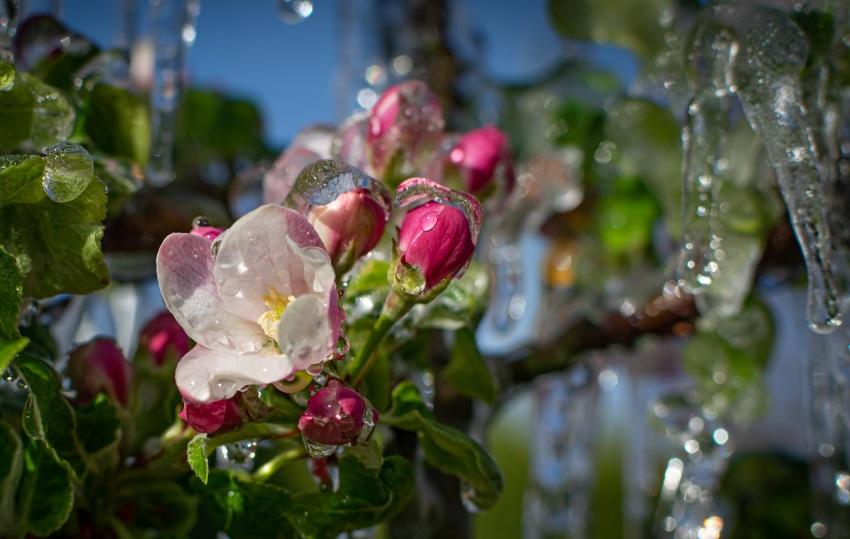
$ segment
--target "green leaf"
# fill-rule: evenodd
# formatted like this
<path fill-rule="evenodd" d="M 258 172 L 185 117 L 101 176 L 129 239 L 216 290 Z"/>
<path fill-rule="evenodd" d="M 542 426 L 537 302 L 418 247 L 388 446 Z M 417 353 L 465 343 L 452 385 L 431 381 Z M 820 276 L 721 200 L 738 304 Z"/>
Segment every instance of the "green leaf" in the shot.
<path fill-rule="evenodd" d="M 339 460 L 339 487 L 336 492 L 303 493 L 293 496 L 291 503 L 287 505 L 287 515 L 297 531 L 307 538 L 335 537 L 341 533 L 369 527 L 388 520 L 404 508 L 413 493 L 414 473 L 411 464 L 403 458 L 396 456 L 388 456 L 379 470 L 366 467 L 357 457 L 346 455 Z"/>
<path fill-rule="evenodd" d="M 22 421 L 25 432 L 31 437 L 45 442 L 47 448 L 55 453 L 59 461 L 65 463 L 75 478 L 82 478 L 85 473 L 85 465 L 76 435 L 76 422 L 73 410 L 61 391 L 61 386 L 58 375 L 50 365 L 27 354 L 21 354 L 13 364 L 30 390 L 25 406 Z"/>
<path fill-rule="evenodd" d="M 438 422 L 428 408 L 422 401 L 418 390 L 413 383 L 406 381 L 398 385 L 393 392 L 393 408 L 381 419 L 385 424 L 405 430 L 418 432 L 419 440 L 425 455 L 426 462 L 444 473 L 457 477 L 469 487 L 469 501 L 483 509 L 491 507 L 497 500 L 502 488 L 502 477 L 497 465 L 489 455 L 477 442 L 461 431 Z"/>
<path fill-rule="evenodd" d="M 4 340 L 0 339 L 0 372 L 6 369 L 19 352 L 25 349 L 29 341 L 26 337 L 21 337 L 21 338 L 10 340 Z"/>
<path fill-rule="evenodd" d="M 678 122 L 669 110 L 647 99 L 623 99 L 612 106 L 608 114 L 605 129 L 606 137 L 616 144 L 617 151 L 615 158 L 624 174 L 637 176 L 644 180 L 663 207 L 666 227 L 673 237 L 679 237 L 682 190 L 681 169 L 682 164 L 681 130 Z"/>
<path fill-rule="evenodd" d="M 490 280 L 487 268 L 483 264 L 472 263 L 461 278 L 452 280 L 444 291 L 432 301 L 424 305 L 421 313 L 417 314 L 416 310 L 412 311 L 410 316 L 414 317 L 416 328 L 426 328 L 456 330 L 467 326 L 483 312 L 488 297 Z"/>
<path fill-rule="evenodd" d="M 209 475 L 209 469 L 207 444 L 208 438 L 205 433 L 195 435 L 187 446 L 187 460 L 190 467 L 197 477 L 206 485 Z"/>
<path fill-rule="evenodd" d="M 120 509 L 126 507 L 130 516 L 124 526 L 133 532 L 131 537 L 162 537 L 181 538 L 188 537 L 196 519 L 198 501 L 175 482 L 168 480 L 146 480 L 124 483 L 115 495 L 116 507 Z"/>
<path fill-rule="evenodd" d="M 66 140 L 72 132 L 75 116 L 73 107 L 60 91 L 25 73 L 18 72 L 12 88 L 0 93 L 0 133 L 0 151 L 6 152 L 27 146 L 38 149 Z"/>
<path fill-rule="evenodd" d="M 24 454 L 24 469 L 20 487 L 18 491 L 16 513 L 20 530 L 40 536 L 46 536 L 58 530 L 69 517 L 73 504 L 73 490 L 71 473 L 66 465 L 58 459 L 54 451 L 41 439 L 32 439 L 28 444 Z"/>
<path fill-rule="evenodd" d="M 173 424 L 174 424 L 181 401 L 174 380 L 175 358 L 170 359 L 159 368 L 155 367 L 151 358 L 142 355 L 141 349 L 134 359 L 130 405 L 131 429 L 124 433 L 127 447 L 131 451 L 140 451 L 149 438 L 159 436 Z"/>
<path fill-rule="evenodd" d="M 138 165 L 133 165 L 130 161 L 117 158 L 112 158 L 99 155 L 94 155 L 95 175 L 106 185 L 108 196 L 108 213 L 111 218 L 118 215 L 125 202 L 140 189 L 144 177 L 142 170 Z"/>
<path fill-rule="evenodd" d="M 14 510 L 15 495 L 22 472 L 22 444 L 20 438 L 12 427 L 4 422 L 0 422 L 0 522 L 7 523 L 13 522 L 15 517 Z"/>
<path fill-rule="evenodd" d="M 40 156 L 11 155 L 0 157 L 0 204 L 19 203 L 36 203 L 46 197 L 42 183 L 44 169 L 44 159 Z"/>
<path fill-rule="evenodd" d="M 16 354 L 26 346 L 28 339 L 21 337 L 18 328 L 18 319 L 23 295 L 22 278 L 15 258 L 0 245 L 0 372 L 6 369 Z"/>
<path fill-rule="evenodd" d="M 443 378 L 462 395 L 489 403 L 494 402 L 498 394 L 498 390 L 495 380 L 478 350 L 473 332 L 467 328 L 455 332 L 455 342 L 451 352 L 449 363 L 442 371 Z"/>
<path fill-rule="evenodd" d="M 150 149 L 151 131 L 147 106 L 140 97 L 123 88 L 98 82 L 91 91 L 88 109 L 85 119 L 85 132 L 98 149 L 110 155 L 132 159 L 144 167 L 147 163 Z"/>
<path fill-rule="evenodd" d="M 549 0 L 549 12 L 554 28 L 564 37 L 576 40 L 616 44 L 648 59 L 663 48 L 665 31 L 659 21 L 659 14 L 666 9 L 673 9 L 672 1 L 664 0 Z"/>
<path fill-rule="evenodd" d="M 286 490 L 276 485 L 248 481 L 244 476 L 222 470 L 212 470 L 207 486 L 198 490 L 202 497 L 202 518 L 208 518 L 214 521 L 214 530 L 226 530 L 227 534 L 234 539 L 274 538 L 289 539 L 298 537 L 285 514 L 291 503 L 291 494 Z"/>
<path fill-rule="evenodd" d="M 58 203 L 46 198 L 33 204 L 0 204 L 0 221 L 4 226 L 0 227 L 0 245 L 17 258 L 18 265 L 24 277 L 24 295 L 39 298 L 47 297 L 61 293 L 88 293 L 107 285 L 109 275 L 101 250 L 100 244 L 103 233 L 102 221 L 106 212 L 106 193 L 103 184 L 98 181 L 90 181 L 84 191 L 72 201 L 65 203 Z"/>
<path fill-rule="evenodd" d="M 97 472 L 101 472 L 116 469 L 119 459 L 119 444 L 121 437 L 121 424 L 117 409 L 107 395 L 99 394 L 92 402 L 76 409 L 76 417 L 77 421 L 76 434 L 82 448 L 86 454 L 86 459 L 91 470 Z"/>

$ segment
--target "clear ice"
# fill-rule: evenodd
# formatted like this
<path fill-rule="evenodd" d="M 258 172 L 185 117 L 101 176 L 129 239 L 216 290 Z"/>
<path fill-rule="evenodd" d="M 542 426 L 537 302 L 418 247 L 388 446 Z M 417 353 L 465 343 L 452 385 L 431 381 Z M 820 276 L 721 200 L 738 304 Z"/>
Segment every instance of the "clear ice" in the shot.
<path fill-rule="evenodd" d="M 834 168 L 827 163 L 819 132 L 820 127 L 806 100 L 802 74 L 809 56 L 809 42 L 805 33 L 786 13 L 768 7 L 744 4 L 721 4 L 711 7 L 696 28 L 691 46 L 691 63 L 697 74 L 685 132 L 684 248 L 681 268 L 684 281 L 696 290 L 709 285 L 721 262 L 717 260 L 718 244 L 724 239 L 716 233 L 713 224 L 718 215 L 718 191 L 725 180 L 722 156 L 728 116 L 728 95 L 735 94 L 739 97 L 748 121 L 763 143 L 770 163 L 774 170 L 805 260 L 809 279 L 808 319 L 814 331 L 828 332 L 838 326 L 848 299 L 847 265 L 832 236 L 827 215 L 831 204 L 827 189 L 833 182 Z"/>

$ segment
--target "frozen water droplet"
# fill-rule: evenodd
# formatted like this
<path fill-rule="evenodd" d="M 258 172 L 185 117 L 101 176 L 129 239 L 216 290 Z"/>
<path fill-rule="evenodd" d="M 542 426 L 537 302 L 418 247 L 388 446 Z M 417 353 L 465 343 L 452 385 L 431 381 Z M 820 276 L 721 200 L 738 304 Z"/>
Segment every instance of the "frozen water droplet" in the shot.
<path fill-rule="evenodd" d="M 28 390 L 28 384 L 22 379 L 18 379 L 17 384 L 16 382 L 17 387 L 21 390 Z"/>
<path fill-rule="evenodd" d="M 313 458 L 324 458 L 329 456 L 335 452 L 337 448 L 337 446 L 321 444 L 309 440 L 302 435 L 302 440 L 309 455 Z"/>
<path fill-rule="evenodd" d="M 376 412 L 369 402 L 364 410 L 363 423 L 362 429 L 357 438 L 357 443 L 364 443 L 369 439 L 377 423 L 376 418 Z"/>
<path fill-rule="evenodd" d="M 216 453 L 217 458 L 216 463 L 219 468 L 235 470 L 251 471 L 254 466 L 258 442 L 255 440 L 248 440 L 224 445 L 217 448 Z"/>
<path fill-rule="evenodd" d="M 278 11 L 281 18 L 286 24 L 295 25 L 305 20 L 312 14 L 314 7 L 312 0 L 278 0 Z"/>
<path fill-rule="evenodd" d="M 311 376 L 315 377 L 321 375 L 324 370 L 323 364 L 316 364 L 308 366 L 305 370 Z"/>
<path fill-rule="evenodd" d="M 198 216 L 193 219 L 192 225 L 194 227 L 192 228 L 207 227 L 211 226 L 210 222 L 208 218 L 204 216 Z"/>
<path fill-rule="evenodd" d="M 3 372 L 2 376 L 3 380 L 9 383 L 10 383 L 14 382 L 16 377 L 14 371 L 10 368 L 6 368 Z"/>
<path fill-rule="evenodd" d="M 432 213 L 428 213 L 422 220 L 421 224 L 423 231 L 429 231 L 433 229 L 436 225 L 437 221 L 436 215 Z"/>
<path fill-rule="evenodd" d="M 49 198 L 57 202 L 68 202 L 74 199 L 84 191 L 94 176 L 93 160 L 87 151 L 80 146 L 66 142 L 62 142 L 45 149 L 45 161 L 42 181 L 45 192 Z"/>
<path fill-rule="evenodd" d="M 332 160 L 320 160 L 304 167 L 297 177 L 285 201 L 284 205 L 302 213 L 306 212 L 311 206 L 323 206 L 331 203 L 344 193 L 361 189 L 367 190 L 389 215 L 391 202 L 390 196 L 385 186 L 359 169 L 342 161 Z"/>

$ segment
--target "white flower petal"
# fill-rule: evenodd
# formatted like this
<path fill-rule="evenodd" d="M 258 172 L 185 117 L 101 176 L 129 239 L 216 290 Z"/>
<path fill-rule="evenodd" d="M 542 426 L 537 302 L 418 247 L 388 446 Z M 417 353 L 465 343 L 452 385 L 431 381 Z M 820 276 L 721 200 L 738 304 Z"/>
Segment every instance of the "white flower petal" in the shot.
<path fill-rule="evenodd" d="M 316 285 L 314 276 L 319 275 L 323 286 L 328 277 L 333 283 L 333 272 L 329 258 L 318 235 L 304 217 L 292 210 L 272 205 L 265 205 L 245 215 L 230 228 L 221 243 L 215 262 L 213 272 L 220 296 L 226 309 L 247 319 L 256 320 L 267 310 L 266 300 L 272 294 L 295 297 L 312 292 Z"/>
<path fill-rule="evenodd" d="M 175 374 L 175 380 L 183 398 L 191 402 L 204 403 L 230 398 L 243 388 L 250 385 L 266 385 L 282 380 L 294 372 L 292 364 L 286 357 L 272 353 L 244 354 L 237 354 L 227 351 L 213 350 L 197 344 L 178 363 Z"/>
<path fill-rule="evenodd" d="M 213 278 L 213 261 L 210 252 L 210 241 L 202 237 L 186 233 L 176 233 L 168 236 L 163 242 L 157 254 L 157 274 L 162 295 L 167 308 L 190 337 L 198 343 L 211 348 L 225 348 L 240 352 L 258 352 L 268 340 L 257 323 L 244 320 L 226 311 L 218 294 Z"/>
<path fill-rule="evenodd" d="M 278 340 L 281 353 L 288 357 L 297 370 L 304 369 L 313 364 L 319 363 L 329 358 L 333 351 L 330 320 L 328 314 L 327 295 L 320 296 L 311 294 L 301 296 L 291 303 L 284 312 L 278 325 Z"/>

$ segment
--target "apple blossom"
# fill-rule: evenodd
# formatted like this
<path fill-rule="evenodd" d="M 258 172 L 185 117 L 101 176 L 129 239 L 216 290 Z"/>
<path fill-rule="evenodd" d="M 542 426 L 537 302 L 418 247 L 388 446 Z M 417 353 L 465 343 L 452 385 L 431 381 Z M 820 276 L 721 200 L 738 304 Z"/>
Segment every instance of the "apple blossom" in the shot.
<path fill-rule="evenodd" d="M 475 197 L 446 187 L 424 178 L 413 178 L 402 183 L 398 190 L 398 200 L 401 207 L 418 204 L 408 211 L 400 226 L 394 282 L 394 287 L 410 299 L 422 300 L 430 297 L 434 291 L 439 291 L 453 278 L 460 275 L 468 265 L 474 253 L 481 217 L 481 207 Z"/>
<path fill-rule="evenodd" d="M 486 190 L 499 180 L 504 184 L 505 189 L 510 189 L 513 183 L 513 173 L 507 136 L 492 124 L 468 132 L 460 137 L 449 152 L 448 157 L 449 162 L 459 171 L 464 186 L 467 191 L 474 194 L 478 194 Z"/>
<path fill-rule="evenodd" d="M 336 380 L 331 380 L 328 384 L 313 395 L 308 401 L 307 408 L 298 421 L 298 427 L 305 439 L 310 442 L 330 446 L 336 446 L 356 442 L 367 424 L 366 417 L 367 412 L 371 414 L 373 419 L 369 421 L 370 427 L 374 425 L 376 415 L 364 397 L 354 390 L 341 384 Z"/>
<path fill-rule="evenodd" d="M 411 173 L 415 169 L 418 161 L 425 157 L 437 147 L 444 124 L 442 109 L 437 98 L 424 82 L 413 80 L 400 83 L 389 88 L 384 92 L 370 111 L 369 123 L 367 133 L 367 146 L 369 150 L 372 170 L 387 181 L 387 174 L 400 171 L 387 171 L 388 165 L 400 156 L 401 160 L 399 164 L 402 173 Z"/>
<path fill-rule="evenodd" d="M 243 418 L 235 398 L 231 398 L 202 404 L 184 402 L 184 406 L 178 416 L 197 432 L 206 433 L 215 433 L 221 431 L 231 430 L 242 423 Z"/>
<path fill-rule="evenodd" d="M 331 204 L 311 208 L 307 217 L 322 239 L 334 265 L 339 271 L 342 266 L 348 266 L 341 270 L 348 269 L 353 262 L 373 249 L 382 237 L 389 214 L 385 203 L 380 202 L 366 189 L 357 189 L 340 194 Z"/>
<path fill-rule="evenodd" d="M 170 351 L 179 358 L 186 354 L 190 348 L 189 338 L 177 322 L 171 313 L 163 311 L 151 319 L 142 329 L 140 333 L 140 347 L 148 352 L 155 366 L 159 367 L 165 362 Z"/>
<path fill-rule="evenodd" d="M 282 380 L 294 373 L 332 358 L 340 333 L 342 314 L 338 306 L 334 272 L 328 255 L 317 233 L 305 218 L 293 210 L 274 205 L 264 205 L 240 218 L 217 241 L 217 254 L 211 254 L 212 241 L 198 235 L 182 233 L 171 234 L 163 241 L 157 256 L 157 275 L 166 306 L 196 345 L 177 365 L 175 378 L 184 400 L 195 403 L 207 403 L 229 398 L 248 385 L 269 384 Z"/>
<path fill-rule="evenodd" d="M 130 366 L 123 354 L 113 339 L 100 337 L 78 346 L 71 351 L 67 369 L 68 375 L 77 394 L 77 399 L 83 403 L 90 402 L 98 393 L 107 393 L 115 403 L 123 407 L 127 406 L 129 399 L 129 389 L 131 374 Z"/>

